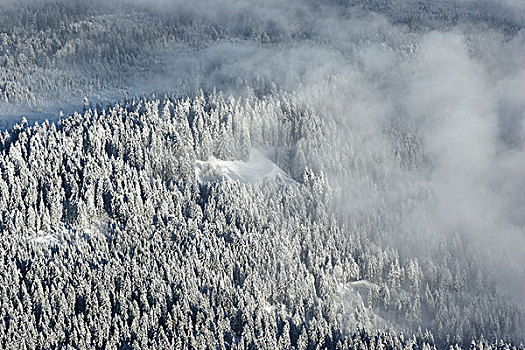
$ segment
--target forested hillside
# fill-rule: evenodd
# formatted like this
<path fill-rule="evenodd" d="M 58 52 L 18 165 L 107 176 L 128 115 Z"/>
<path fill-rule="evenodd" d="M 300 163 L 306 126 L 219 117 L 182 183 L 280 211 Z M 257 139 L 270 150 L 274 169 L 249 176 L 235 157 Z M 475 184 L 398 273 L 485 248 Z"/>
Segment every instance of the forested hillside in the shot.
<path fill-rule="evenodd" d="M 153 1 L 7 0 L 0 4 L 0 343 L 1 349 L 431 349 L 436 348 L 523 349 L 525 322 L 525 227 L 523 191 L 525 101 L 519 91 L 525 88 L 523 17 L 518 3 L 439 1 L 267 1 Z"/>
<path fill-rule="evenodd" d="M 460 236 L 442 244 L 438 256 L 419 260 L 401 257 L 396 250 L 381 244 L 377 227 L 382 221 L 380 212 L 369 212 L 360 217 L 339 217 L 332 203 L 336 196 L 321 169 L 316 171 L 308 169 L 309 160 L 319 152 L 318 144 L 329 145 L 330 122 L 317 127 L 318 117 L 289 96 L 237 101 L 217 95 L 201 96 L 191 100 L 135 100 L 100 111 L 92 110 L 63 119 L 58 124 L 18 125 L 2 137 L 0 168 L 2 246 L 2 343 L 4 348 L 69 346 L 78 347 L 163 347 L 185 345 L 191 347 L 285 347 L 289 345 L 333 347 L 339 344 L 358 345 L 370 336 L 374 341 L 433 345 L 436 340 L 429 332 L 404 341 L 391 334 L 359 333 L 348 339 L 359 328 L 390 327 L 416 332 L 421 329 L 433 329 L 439 345 L 449 341 L 468 344 L 473 337 L 512 338 L 524 323 L 520 311 L 498 294 L 494 284 L 484 275 L 479 258 L 469 253 Z M 194 161 L 212 156 L 223 158 L 244 158 L 251 147 L 274 147 L 277 164 L 294 176 L 298 183 L 287 185 L 277 179 L 248 185 L 230 181 L 196 182 Z M 341 296 L 345 288 L 357 288 L 360 292 Z"/>

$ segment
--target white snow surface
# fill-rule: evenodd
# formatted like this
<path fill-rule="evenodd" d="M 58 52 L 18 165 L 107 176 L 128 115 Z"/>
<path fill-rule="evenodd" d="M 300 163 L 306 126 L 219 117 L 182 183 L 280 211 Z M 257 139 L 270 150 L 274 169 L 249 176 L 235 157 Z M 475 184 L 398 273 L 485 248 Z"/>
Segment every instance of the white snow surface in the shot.
<path fill-rule="evenodd" d="M 94 236 L 102 234 L 106 235 L 109 218 L 105 215 L 103 216 L 90 218 L 89 223 L 75 227 L 69 227 L 65 225 L 60 225 L 50 232 L 41 230 L 37 232 L 31 237 L 26 240 L 31 243 L 54 246 L 73 243 L 75 240 L 82 239 L 87 239 Z"/>
<path fill-rule="evenodd" d="M 202 182 L 209 182 L 217 180 L 223 180 L 238 181 L 242 183 L 255 183 L 267 179 L 273 179 L 280 178 L 284 183 L 289 184 L 296 183 L 288 175 L 271 160 L 273 149 L 270 148 L 264 149 L 255 148 L 250 151 L 249 159 L 247 162 L 240 160 L 227 161 L 211 157 L 206 161 L 196 160 L 196 175 L 198 180 Z"/>
<path fill-rule="evenodd" d="M 55 233 L 51 233 L 47 234 L 45 233 L 39 232 L 39 234 L 37 237 L 31 238 L 28 240 L 31 242 L 39 244 L 48 244 L 55 245 L 61 243 L 61 238 L 59 234 Z"/>
<path fill-rule="evenodd" d="M 369 289 L 373 287 L 373 283 L 362 280 L 349 283 L 338 283 L 334 297 L 334 302 L 336 306 L 336 316 L 340 325 L 350 334 L 357 327 L 364 327 L 371 330 L 376 329 L 385 328 L 391 325 L 374 311 L 367 301 Z"/>

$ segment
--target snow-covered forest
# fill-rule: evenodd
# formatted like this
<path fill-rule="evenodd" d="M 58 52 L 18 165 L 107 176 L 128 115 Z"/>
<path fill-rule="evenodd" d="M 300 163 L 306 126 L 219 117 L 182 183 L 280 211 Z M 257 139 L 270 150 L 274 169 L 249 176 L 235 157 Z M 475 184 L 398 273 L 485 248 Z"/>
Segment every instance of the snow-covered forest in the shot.
<path fill-rule="evenodd" d="M 525 338 L 525 176 L 525 94 L 525 5 L 509 0 L 496 4 L 485 1 L 278 0 L 156 1 L 5 0 L 0 6 L 0 343 L 1 349 L 430 349 L 434 348 L 523 349 Z"/>

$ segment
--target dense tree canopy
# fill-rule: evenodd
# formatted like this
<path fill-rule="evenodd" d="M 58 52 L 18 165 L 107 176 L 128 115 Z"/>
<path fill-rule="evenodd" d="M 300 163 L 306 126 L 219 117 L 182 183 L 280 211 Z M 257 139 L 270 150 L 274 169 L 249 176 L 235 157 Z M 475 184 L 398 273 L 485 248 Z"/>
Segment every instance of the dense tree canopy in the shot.
<path fill-rule="evenodd" d="M 428 347 L 449 342 L 469 344 L 472 337 L 509 340 L 523 323 L 521 312 L 500 296 L 473 256 L 465 252 L 461 237 L 443 244 L 442 257 L 422 262 L 400 256 L 396 250 L 372 241 L 372 221 L 381 222 L 380 213 L 369 213 L 359 221 L 354 217 L 339 217 L 333 205 L 334 194 L 319 162 L 315 171 L 307 166 L 321 150 L 314 138 L 323 138 L 330 123 L 316 121 L 316 114 L 300 105 L 293 95 L 245 100 L 224 99 L 220 94 L 200 95 L 193 99 L 136 99 L 101 110 L 90 110 L 53 122 L 28 127 L 25 122 L 4 133 L 0 143 L 0 227 L 2 234 L 0 340 L 3 348 L 49 348 L 69 346 L 77 348 L 166 348 L 170 347 L 271 348 L 311 348 Z M 248 184 L 220 179 L 200 183 L 195 176 L 195 160 L 214 157 L 243 159 L 251 147 L 273 147 L 277 163 L 297 180 L 289 185 L 277 179 Z M 374 329 L 390 325 L 416 334 L 406 338 L 391 331 L 375 333 Z M 350 285 L 361 293 L 341 302 L 338 297 Z M 435 335 L 419 331 L 429 327 Z"/>

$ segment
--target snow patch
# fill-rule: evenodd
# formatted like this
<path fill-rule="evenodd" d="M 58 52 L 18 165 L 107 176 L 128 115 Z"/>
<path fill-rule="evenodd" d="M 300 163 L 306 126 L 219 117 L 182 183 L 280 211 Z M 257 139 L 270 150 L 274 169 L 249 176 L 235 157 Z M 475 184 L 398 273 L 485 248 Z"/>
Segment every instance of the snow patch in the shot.
<path fill-rule="evenodd" d="M 267 303 L 263 306 L 263 309 L 266 313 L 270 314 L 274 314 L 273 313 L 275 309 L 275 307 L 274 306 Z"/>
<path fill-rule="evenodd" d="M 60 235 L 56 233 L 52 233 L 46 234 L 39 233 L 38 237 L 31 238 L 27 241 L 38 244 L 47 244 L 56 245 L 61 243 L 61 239 Z"/>
<path fill-rule="evenodd" d="M 88 239 L 97 235 L 106 234 L 109 218 L 105 215 L 100 217 L 93 217 L 84 227 L 69 227 L 64 225 L 60 225 L 51 232 L 47 231 L 38 231 L 34 236 L 27 239 L 29 243 L 44 244 L 54 246 L 71 243 L 79 239 Z"/>
<path fill-rule="evenodd" d="M 391 325 L 374 311 L 367 302 L 369 289 L 375 284 L 364 280 L 347 283 L 340 283 L 337 288 L 334 297 L 334 301 L 336 305 L 336 316 L 340 326 L 348 332 L 352 332 L 358 326 L 370 329 L 375 329 L 384 328 Z"/>
<path fill-rule="evenodd" d="M 296 183 L 288 175 L 271 160 L 272 149 L 252 149 L 249 156 L 249 160 L 246 162 L 239 160 L 228 161 L 218 159 L 211 157 L 208 161 L 196 160 L 196 173 L 197 179 L 201 182 L 210 182 L 218 179 L 223 180 L 238 181 L 242 183 L 254 183 L 266 179 L 273 179 L 280 178 L 284 183 L 289 184 Z"/>

